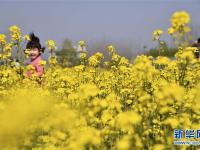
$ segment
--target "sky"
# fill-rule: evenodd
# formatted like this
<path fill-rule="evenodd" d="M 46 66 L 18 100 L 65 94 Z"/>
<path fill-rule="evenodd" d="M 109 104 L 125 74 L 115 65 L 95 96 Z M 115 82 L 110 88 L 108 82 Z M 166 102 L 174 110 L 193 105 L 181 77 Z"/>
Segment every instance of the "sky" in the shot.
<path fill-rule="evenodd" d="M 0 0 L 0 33 L 8 33 L 9 26 L 16 24 L 22 29 L 22 33 L 25 34 L 32 32 L 39 36 L 43 45 L 46 40 L 51 39 L 55 40 L 59 48 L 65 38 L 71 39 L 74 45 L 80 40 L 85 40 L 89 46 L 97 42 L 109 42 L 123 47 L 123 45 L 130 47 L 132 51 L 140 51 L 144 46 L 151 47 L 155 46 L 155 43 L 151 41 L 152 37 L 152 31 L 159 28 L 164 30 L 165 33 L 170 25 L 170 16 L 176 11 L 184 10 L 190 13 L 191 19 L 192 20 L 191 25 L 200 30 L 200 21 L 199 17 L 200 11 L 200 0 Z M 170 42 L 170 37 L 165 34 L 163 38 Z"/>

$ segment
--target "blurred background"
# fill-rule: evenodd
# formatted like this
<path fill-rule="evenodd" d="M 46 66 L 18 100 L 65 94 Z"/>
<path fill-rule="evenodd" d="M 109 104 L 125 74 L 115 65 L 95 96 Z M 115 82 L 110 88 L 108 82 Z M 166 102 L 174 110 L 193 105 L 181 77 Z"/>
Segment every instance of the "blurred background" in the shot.
<path fill-rule="evenodd" d="M 183 10 L 189 12 L 191 20 L 190 25 L 192 29 L 192 35 L 194 40 L 200 36 L 200 21 L 199 17 L 200 9 L 200 0 L 0 0 L 0 33 L 3 33 L 9 36 L 8 27 L 15 24 L 21 28 L 23 34 L 28 34 L 33 31 L 40 38 L 43 45 L 44 45 L 46 40 L 51 39 L 55 40 L 58 48 L 57 55 L 65 55 L 65 52 L 61 52 L 62 49 L 66 49 L 70 54 L 77 45 L 78 41 L 83 40 L 86 42 L 88 50 L 90 54 L 94 53 L 98 51 L 106 54 L 107 53 L 105 49 L 106 45 L 113 44 L 121 55 L 125 56 L 130 59 L 134 58 L 138 54 L 147 52 L 155 47 L 156 43 L 152 41 L 152 32 L 156 29 L 162 29 L 164 32 L 162 39 L 166 41 L 169 47 L 173 47 L 172 38 L 167 34 L 167 30 L 170 26 L 170 18 L 174 12 Z M 47 54 L 43 56 L 47 58 Z"/>

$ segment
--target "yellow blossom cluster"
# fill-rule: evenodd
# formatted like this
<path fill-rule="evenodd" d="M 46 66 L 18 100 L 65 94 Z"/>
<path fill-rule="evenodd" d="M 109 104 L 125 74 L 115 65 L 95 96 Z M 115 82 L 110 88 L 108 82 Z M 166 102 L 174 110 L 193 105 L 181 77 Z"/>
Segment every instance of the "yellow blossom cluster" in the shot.
<path fill-rule="evenodd" d="M 100 53 L 95 54 L 89 58 L 88 64 L 76 66 L 69 68 L 62 68 L 58 66 L 53 66 L 45 69 L 45 75 L 40 79 L 35 76 L 31 79 L 23 78 L 20 76 L 17 68 L 10 66 L 1 66 L 0 73 L 1 80 L 0 83 L 0 117 L 1 121 L 0 138 L 0 148 L 3 149 L 49 149 L 100 149 L 152 149 L 162 147 L 165 149 L 175 149 L 173 142 L 173 130 L 177 128 L 186 129 L 195 128 L 199 129 L 200 117 L 200 109 L 198 103 L 200 79 L 200 73 L 198 68 L 200 67 L 200 60 L 192 57 L 193 48 L 189 47 L 188 48 L 179 50 L 174 61 L 164 57 L 157 57 L 156 59 L 143 55 L 138 56 L 133 62 L 128 62 L 126 59 L 115 52 L 119 60 L 114 57 L 108 63 L 107 69 L 93 65 L 98 63 L 92 61 L 91 57 L 100 61 L 104 56 Z M 27 69 L 31 71 L 33 67 L 29 65 Z M 42 61 L 40 64 L 45 66 L 46 62 Z M 42 79 L 42 84 L 38 84 L 38 80 Z"/>
<path fill-rule="evenodd" d="M 6 36 L 4 34 L 0 34 L 0 45 L 5 45 L 6 43 Z"/>
<path fill-rule="evenodd" d="M 154 30 L 153 33 L 153 40 L 159 40 L 161 35 L 163 34 L 163 31 L 160 29 L 156 29 L 158 30 Z"/>
<path fill-rule="evenodd" d="M 187 25 L 189 24 L 190 20 L 190 14 L 189 16 L 188 12 L 184 11 L 179 11 L 175 12 L 172 16 L 170 22 L 171 20 L 171 26 L 173 27 L 169 28 L 171 34 L 172 32 L 173 34 L 173 30 L 174 32 L 176 31 L 183 30 L 185 32 L 189 32 L 190 30 L 190 29 Z"/>
<path fill-rule="evenodd" d="M 11 40 L 14 42 L 18 41 L 19 39 L 20 41 L 21 35 L 21 30 L 18 26 L 14 25 L 10 27 L 9 28 L 10 33 L 11 37 Z"/>
<path fill-rule="evenodd" d="M 51 55 L 48 62 L 44 61 L 38 62 L 45 67 L 45 73 L 41 78 L 33 75 L 30 79 L 26 77 L 26 71 L 34 72 L 34 67 L 30 65 L 25 67 L 15 62 L 6 62 L 9 58 L 0 59 L 3 63 L 0 67 L 0 147 L 1 150 L 63 150 L 100 150 L 104 149 L 119 150 L 144 150 L 187 149 L 187 147 L 178 147 L 174 145 L 174 129 L 200 129 L 200 107 L 199 103 L 200 91 L 200 58 L 195 58 L 196 47 L 184 47 L 179 49 L 173 60 L 169 58 L 162 56 L 154 58 L 151 56 L 139 55 L 132 61 L 118 54 L 113 44 L 107 47 L 110 59 L 105 62 L 103 61 L 104 55 L 98 51 L 87 59 L 86 54 L 82 54 L 80 61 L 84 60 L 82 64 L 68 68 L 61 67 L 57 62 L 55 55 Z M 3 56 L 8 52 L 12 52 L 12 45 L 3 45 Z M 55 42 L 49 42 L 49 49 L 55 49 Z M 161 35 L 162 31 L 156 31 L 154 35 Z M 28 40 L 27 36 L 24 40 Z"/>
<path fill-rule="evenodd" d="M 52 51 L 56 49 L 56 45 L 54 41 L 53 40 L 49 40 L 46 42 L 47 48 L 51 51 Z"/>
<path fill-rule="evenodd" d="M 188 46 L 191 39 L 192 38 L 190 34 L 188 33 L 192 30 L 191 29 L 189 25 L 190 21 L 190 16 L 188 12 L 184 11 L 176 11 L 178 12 L 174 12 L 170 20 L 171 24 L 171 27 L 168 28 L 168 34 L 172 36 L 173 38 L 174 44 L 177 46 L 187 47 Z M 189 41 L 185 40 L 188 39 Z"/>
<path fill-rule="evenodd" d="M 84 40 L 80 40 L 78 43 L 78 45 L 83 46 L 85 46 L 85 41 Z"/>

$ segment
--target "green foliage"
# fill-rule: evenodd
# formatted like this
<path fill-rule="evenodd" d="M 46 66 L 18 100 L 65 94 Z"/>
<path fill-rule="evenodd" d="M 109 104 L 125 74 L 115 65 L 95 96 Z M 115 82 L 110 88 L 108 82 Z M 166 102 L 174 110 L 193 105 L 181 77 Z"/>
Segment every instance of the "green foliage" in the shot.
<path fill-rule="evenodd" d="M 58 51 L 56 51 L 56 55 L 58 59 L 58 63 L 63 67 L 70 67 L 75 65 L 78 64 L 77 52 L 76 51 L 73 46 L 71 41 L 69 39 L 65 39 L 64 43 L 63 41 L 62 49 Z"/>
<path fill-rule="evenodd" d="M 170 47 L 165 44 L 161 46 L 160 45 L 154 48 L 152 48 L 147 52 L 145 53 L 146 55 L 155 57 L 159 56 L 159 50 L 160 52 L 160 56 L 173 57 L 174 57 L 175 54 L 178 50 L 178 48 Z"/>

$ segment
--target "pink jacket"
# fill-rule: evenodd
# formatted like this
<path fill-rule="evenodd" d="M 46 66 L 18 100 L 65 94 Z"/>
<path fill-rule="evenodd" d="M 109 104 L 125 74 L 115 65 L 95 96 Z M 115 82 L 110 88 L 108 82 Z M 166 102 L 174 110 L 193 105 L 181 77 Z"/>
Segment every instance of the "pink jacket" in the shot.
<path fill-rule="evenodd" d="M 32 60 L 31 61 L 30 65 L 34 66 L 36 75 L 39 77 L 40 77 L 44 74 L 44 70 L 43 66 L 38 63 L 42 60 L 41 56 L 38 56 L 36 59 Z M 28 77 L 31 77 L 32 75 L 31 71 L 28 71 L 27 73 Z"/>

